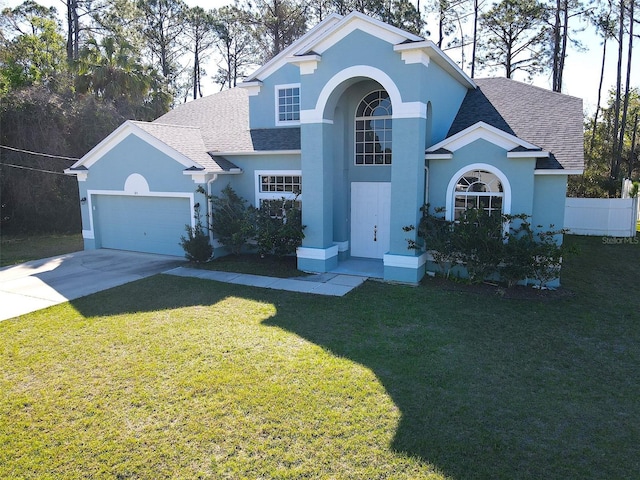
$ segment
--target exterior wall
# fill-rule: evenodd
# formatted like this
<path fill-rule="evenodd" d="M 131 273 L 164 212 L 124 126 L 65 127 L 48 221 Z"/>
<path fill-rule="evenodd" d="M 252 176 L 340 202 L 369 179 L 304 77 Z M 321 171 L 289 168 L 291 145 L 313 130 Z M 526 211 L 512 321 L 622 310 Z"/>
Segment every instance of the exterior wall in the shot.
<path fill-rule="evenodd" d="M 567 175 L 535 175 L 534 208 L 532 218 L 532 226 L 542 225 L 545 230 L 551 225 L 556 229 L 564 228 L 565 222 L 565 208 L 567 179 Z M 558 241 L 563 241 L 560 237 Z"/>
<path fill-rule="evenodd" d="M 534 181 L 535 159 L 508 159 L 505 150 L 487 141 L 481 139 L 475 141 L 456 151 L 452 160 L 431 160 L 429 166 L 429 202 L 432 209 L 446 206 L 447 196 L 447 187 L 457 172 L 472 164 L 487 164 L 496 168 L 507 177 L 511 191 L 510 208 L 507 213 L 516 214 L 525 213 L 532 216 L 534 212 L 533 200 L 535 188 Z"/>
<path fill-rule="evenodd" d="M 130 175 L 137 174 L 144 177 L 151 193 L 156 194 L 162 192 L 171 195 L 183 195 L 192 198 L 191 204 L 200 203 L 205 205 L 205 196 L 194 193 L 198 186 L 189 176 L 184 175 L 184 166 L 168 156 L 154 148 L 132 133 L 117 144 L 94 164 L 89 167 L 86 180 L 78 182 L 80 198 L 88 199 L 81 204 L 81 211 L 85 249 L 91 249 L 100 248 L 100 232 L 96 231 L 96 223 L 93 218 L 96 206 L 92 200 L 92 193 L 101 192 L 120 193 L 124 195 L 130 195 L 134 192 L 125 192 L 125 184 Z"/>
<path fill-rule="evenodd" d="M 250 128 L 254 129 L 263 128 L 273 128 L 277 125 L 275 115 L 276 109 L 275 104 L 276 100 L 275 95 L 275 87 L 278 85 L 300 83 L 300 76 L 299 69 L 296 65 L 286 64 L 264 80 L 258 95 L 249 97 L 250 117 Z M 301 90 L 301 100 L 305 98 L 305 93 Z"/>

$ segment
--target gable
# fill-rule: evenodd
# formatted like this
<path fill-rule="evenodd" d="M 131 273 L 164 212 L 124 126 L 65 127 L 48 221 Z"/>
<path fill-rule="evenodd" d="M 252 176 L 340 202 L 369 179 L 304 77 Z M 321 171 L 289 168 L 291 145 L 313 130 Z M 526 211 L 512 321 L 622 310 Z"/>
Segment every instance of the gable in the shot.
<path fill-rule="evenodd" d="M 361 31 L 384 42 L 393 47 L 393 51 L 407 64 L 421 63 L 428 67 L 430 60 L 437 64 L 453 78 L 468 88 L 475 88 L 474 82 L 450 59 L 432 42 L 416 35 L 354 11 L 343 17 L 334 14 L 319 24 L 251 75 L 239 86 L 251 90 L 253 95 L 257 94 L 263 81 L 288 63 L 299 65 L 301 74 L 311 74 L 322 60 L 322 55 L 331 48 L 355 32 Z"/>
<path fill-rule="evenodd" d="M 73 174 L 76 171 L 89 169 L 93 165 L 100 160 L 129 136 L 133 135 L 154 148 L 160 151 L 186 168 L 201 168 L 203 167 L 184 154 L 168 145 L 138 125 L 140 122 L 127 121 L 119 127 L 86 154 L 77 162 L 68 169 L 67 173 Z"/>
<path fill-rule="evenodd" d="M 529 143 L 514 135 L 481 121 L 480 121 L 434 145 L 427 150 L 427 157 L 435 159 L 443 159 L 452 153 L 480 139 L 481 139 L 500 147 L 508 152 L 507 156 L 511 158 L 517 158 L 521 157 L 532 158 L 543 158 L 548 156 L 549 154 L 536 145 Z"/>

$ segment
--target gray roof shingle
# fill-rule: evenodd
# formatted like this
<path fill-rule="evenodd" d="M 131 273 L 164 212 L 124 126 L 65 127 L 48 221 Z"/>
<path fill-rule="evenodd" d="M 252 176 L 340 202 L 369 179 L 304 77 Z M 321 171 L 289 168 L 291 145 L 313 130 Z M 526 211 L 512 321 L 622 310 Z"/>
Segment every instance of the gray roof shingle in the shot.
<path fill-rule="evenodd" d="M 246 89 L 234 88 L 192 101 L 177 107 L 159 118 L 154 122 L 169 124 L 199 127 L 207 151 L 214 153 L 219 152 L 233 153 L 278 150 L 300 150 L 300 128 L 249 129 L 249 101 Z"/>
<path fill-rule="evenodd" d="M 583 169 L 584 163 L 582 99 L 554 92 L 541 88 L 504 78 L 473 79 L 478 86 L 476 90 L 469 90 L 449 131 L 447 137 L 454 135 L 480 121 L 484 122 L 550 152 L 550 159 L 538 159 L 536 169 Z"/>
<path fill-rule="evenodd" d="M 225 171 L 226 169 L 218 163 L 207 154 L 201 133 L 200 128 L 191 126 L 179 125 L 170 125 L 159 123 L 155 123 L 132 121 L 133 124 L 140 128 L 176 151 L 210 171 Z"/>

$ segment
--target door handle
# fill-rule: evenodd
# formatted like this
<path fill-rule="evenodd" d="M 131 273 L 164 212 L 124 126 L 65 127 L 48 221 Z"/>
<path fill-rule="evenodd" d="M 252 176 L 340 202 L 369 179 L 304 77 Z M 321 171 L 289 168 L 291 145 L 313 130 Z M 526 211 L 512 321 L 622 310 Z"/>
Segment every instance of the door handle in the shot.
<path fill-rule="evenodd" d="M 373 241 L 376 242 L 377 242 L 377 225 L 374 225 L 374 236 Z"/>

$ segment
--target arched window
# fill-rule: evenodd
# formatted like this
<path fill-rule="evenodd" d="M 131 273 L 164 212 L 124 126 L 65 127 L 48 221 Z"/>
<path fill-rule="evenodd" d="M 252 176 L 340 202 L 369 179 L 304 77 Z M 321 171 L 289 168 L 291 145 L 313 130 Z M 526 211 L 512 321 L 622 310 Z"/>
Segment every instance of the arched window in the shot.
<path fill-rule="evenodd" d="M 388 93 L 384 90 L 377 90 L 366 95 L 357 107 L 355 119 L 355 165 L 390 165 L 392 160 L 392 107 Z"/>
<path fill-rule="evenodd" d="M 504 193 L 502 182 L 495 174 L 485 170 L 476 169 L 465 172 L 458 180 L 455 185 L 454 196 L 454 220 L 458 220 L 462 212 L 469 208 L 475 208 L 482 209 L 490 215 L 503 213 Z"/>

